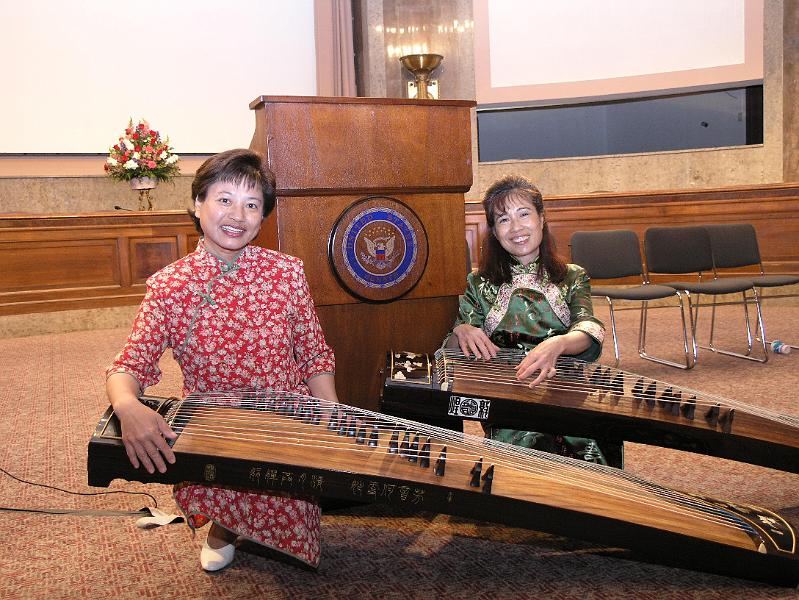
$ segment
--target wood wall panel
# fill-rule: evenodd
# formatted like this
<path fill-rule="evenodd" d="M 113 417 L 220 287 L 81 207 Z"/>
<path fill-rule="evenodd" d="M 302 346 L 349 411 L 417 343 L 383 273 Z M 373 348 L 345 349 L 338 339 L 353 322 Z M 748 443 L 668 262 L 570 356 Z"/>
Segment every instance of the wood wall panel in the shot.
<path fill-rule="evenodd" d="M 130 238 L 130 266 L 132 283 L 144 284 L 148 277 L 163 267 L 178 259 L 178 241 L 177 237 L 161 237 L 149 239 Z"/>
<path fill-rule="evenodd" d="M 44 240 L 40 242 L 21 242 L 17 244 L 0 244 L 0 262 L 4 275 L 0 280 L 0 292 L 17 292 L 76 287 L 120 286 L 119 260 L 115 239 L 82 241 L 74 240 Z"/>
<path fill-rule="evenodd" d="M 139 304 L 144 290 L 145 273 L 194 250 L 198 237 L 190 219 L 182 210 L 144 213 L 102 213 L 78 215 L 0 215 L 0 315 Z M 568 242 L 573 231 L 624 228 L 635 230 L 641 238 L 649 226 L 733 222 L 752 222 L 756 228 L 767 272 L 799 274 L 799 184 L 754 187 L 546 198 L 548 217 L 562 254 L 569 256 Z M 457 242 L 440 245 L 440 229 L 450 219 L 464 219 L 473 268 L 479 263 L 480 241 L 487 230 L 479 202 L 467 202 L 466 209 L 438 206 L 435 195 L 399 194 L 398 198 L 410 204 L 428 221 L 428 236 L 444 266 L 432 269 L 406 298 L 411 301 L 416 293 L 450 297 L 462 291 L 462 259 L 465 249 Z M 315 300 L 322 306 L 329 302 L 347 304 L 353 301 L 333 280 L 327 262 L 326 237 L 297 236 L 290 252 L 304 259 Z M 280 202 L 308 202 L 300 218 L 286 220 L 281 226 L 302 228 L 318 209 L 310 197 L 284 198 Z M 269 217 L 257 242 L 267 246 L 276 238 L 277 218 Z M 346 205 L 353 196 L 324 199 Z"/>
<path fill-rule="evenodd" d="M 545 197 L 545 205 L 550 228 L 555 237 L 559 252 L 566 257 L 570 255 L 569 240 L 576 230 L 632 229 L 642 241 L 646 228 L 657 226 L 676 226 L 718 223 L 752 223 L 756 229 L 765 270 L 772 273 L 799 274 L 799 184 L 775 185 L 736 187 L 707 190 L 681 190 L 620 194 L 595 194 L 584 196 Z M 476 228 L 483 237 L 486 232 L 485 220 L 481 206 L 477 201 L 467 202 L 466 215 L 467 228 Z M 479 244 L 475 258 L 474 267 L 479 260 Z"/>
<path fill-rule="evenodd" d="M 154 212 L 96 213 L 77 215 L 0 215 L 0 315 L 23 314 L 38 312 L 138 304 L 143 296 L 146 277 L 196 247 L 197 234 L 187 214 L 181 210 Z"/>

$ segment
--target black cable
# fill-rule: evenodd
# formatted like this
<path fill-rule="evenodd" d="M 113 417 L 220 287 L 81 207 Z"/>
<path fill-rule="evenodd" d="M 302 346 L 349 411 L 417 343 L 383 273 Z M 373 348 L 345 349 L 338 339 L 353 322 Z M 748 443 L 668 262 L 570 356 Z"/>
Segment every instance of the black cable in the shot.
<path fill-rule="evenodd" d="M 134 511 L 114 511 L 100 510 L 96 511 L 92 510 L 52 508 L 40 509 L 12 507 L 0 507 L 0 512 L 14 512 L 35 513 L 57 515 L 72 515 L 95 516 L 152 516 L 151 511 L 145 508 Z"/>
<path fill-rule="evenodd" d="M 12 474 L 0 467 L 0 472 L 15 480 L 24 484 L 36 486 L 50 489 L 64 493 L 82 496 L 93 496 L 117 494 L 143 495 L 149 497 L 157 508 L 158 506 L 156 498 L 147 492 L 138 492 L 122 490 L 114 490 L 102 492 L 79 492 L 68 490 L 54 486 L 34 482 L 22 479 Z M 35 512 L 49 512 L 44 510 L 9 508 L 0 507 L 0 510 L 26 511 Z M 63 512 L 75 512 L 70 510 L 66 510 Z M 56 515 L 61 513 L 52 513 Z"/>

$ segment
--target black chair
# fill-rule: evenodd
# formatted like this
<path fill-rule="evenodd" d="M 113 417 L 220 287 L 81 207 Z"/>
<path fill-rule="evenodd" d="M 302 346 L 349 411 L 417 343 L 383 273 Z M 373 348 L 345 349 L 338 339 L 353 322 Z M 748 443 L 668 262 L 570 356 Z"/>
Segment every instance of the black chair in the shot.
<path fill-rule="evenodd" d="M 759 362 L 768 362 L 768 355 L 764 334 L 761 339 L 763 359 L 752 356 L 753 340 L 749 317 L 749 303 L 753 303 L 757 312 L 757 329 L 764 332 L 760 302 L 752 278 L 743 277 L 719 278 L 714 266 L 709 232 L 702 226 L 681 227 L 657 227 L 648 229 L 645 233 L 644 245 L 648 274 L 658 273 L 667 274 L 698 274 L 697 281 L 669 281 L 665 284 L 683 292 L 686 296 L 692 323 L 691 329 L 694 342 L 694 363 L 697 359 L 697 347 L 722 354 Z M 743 353 L 717 348 L 713 342 L 716 308 L 722 304 L 717 301 L 719 295 L 741 293 L 741 302 L 724 302 L 723 304 L 741 304 L 744 309 L 747 345 L 747 352 Z M 708 346 L 698 345 L 696 341 L 697 323 L 702 294 L 710 295 L 714 299 Z M 703 281 L 703 275 L 710 275 L 713 279 Z M 697 295 L 695 306 L 692 301 L 691 294 Z M 748 295 L 751 291 L 751 301 Z"/>
<path fill-rule="evenodd" d="M 620 359 L 613 300 L 625 300 L 641 302 L 641 317 L 639 329 L 638 352 L 640 357 L 655 362 L 683 369 L 690 369 L 693 365 L 693 352 L 689 352 L 689 329 L 686 324 L 682 293 L 671 287 L 649 283 L 642 265 L 639 240 L 635 232 L 627 230 L 610 230 L 606 231 L 578 231 L 573 234 L 571 240 L 571 250 L 572 262 L 585 268 L 592 280 L 591 292 L 592 296 L 606 298 L 609 308 L 615 360 L 614 366 L 618 366 Z M 685 363 L 680 363 L 650 355 L 646 351 L 646 330 L 648 301 L 677 297 L 681 316 Z M 644 284 L 630 287 L 614 286 L 594 286 L 593 279 L 616 279 L 631 276 L 639 276 Z"/>
<path fill-rule="evenodd" d="M 744 267 L 756 267 L 759 272 L 751 276 L 754 286 L 760 289 L 760 300 L 762 305 L 764 301 L 763 288 L 774 288 L 799 284 L 799 277 L 791 275 L 769 275 L 765 274 L 762 263 L 756 231 L 753 225 L 746 223 L 714 224 L 705 226 L 710 238 L 713 258 L 716 269 L 732 269 Z M 788 344 L 796 350 L 799 346 Z M 794 296 L 797 294 L 790 294 L 786 296 Z"/>

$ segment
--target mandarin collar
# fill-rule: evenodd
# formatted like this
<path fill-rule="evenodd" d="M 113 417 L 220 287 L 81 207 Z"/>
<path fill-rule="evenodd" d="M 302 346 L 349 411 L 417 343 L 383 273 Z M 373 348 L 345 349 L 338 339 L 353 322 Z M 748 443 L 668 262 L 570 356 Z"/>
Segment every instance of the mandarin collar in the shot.
<path fill-rule="evenodd" d="M 223 273 L 229 272 L 244 265 L 251 252 L 249 244 L 240 251 L 232 262 L 230 262 L 212 252 L 205 247 L 203 238 L 200 238 L 197 248 L 197 251 L 202 259 L 210 265 L 218 266 Z"/>
<path fill-rule="evenodd" d="M 511 271 L 512 275 L 535 274 L 538 272 L 538 267 L 540 256 L 533 261 L 526 265 L 525 265 L 518 261 L 515 257 L 511 256 Z"/>

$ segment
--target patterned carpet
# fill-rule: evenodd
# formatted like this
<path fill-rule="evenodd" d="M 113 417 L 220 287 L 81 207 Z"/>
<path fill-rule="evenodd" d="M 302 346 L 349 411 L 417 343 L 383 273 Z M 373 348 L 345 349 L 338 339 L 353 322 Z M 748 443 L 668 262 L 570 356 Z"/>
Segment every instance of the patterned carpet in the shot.
<path fill-rule="evenodd" d="M 118 598 L 163 597 L 196 598 L 529 598 L 798 598 L 796 590 L 629 560 L 623 552 L 530 531 L 434 514 L 407 514 L 378 507 L 360 507 L 323 516 L 323 561 L 317 573 L 273 559 L 240 551 L 229 569 L 210 576 L 199 569 L 198 556 L 205 530 L 193 537 L 186 525 L 172 525 L 151 530 L 137 529 L 134 516 L 83 516 L 0 511 L 0 598 Z M 0 467 L 22 478 L 83 492 L 104 491 L 85 486 L 86 443 L 106 405 L 102 372 L 123 341 L 126 330 L 108 330 L 0 340 L 0 459 Z M 799 475 L 712 458 L 629 443 L 626 449 L 627 470 L 667 486 L 775 509 L 799 527 Z M 685 372 L 633 358 L 638 315 L 625 310 L 618 319 L 622 335 L 622 369 L 793 414 L 799 413 L 796 391 L 799 383 L 799 351 L 787 356 L 774 355 L 766 366 L 703 352 L 696 370 Z M 21 483 L 0 472 L 0 507 L 131 511 L 151 503 L 145 497 L 124 495 L 74 496 Z M 797 308 L 766 307 L 771 336 L 797 340 Z M 651 335 L 664 341 L 649 348 L 653 352 L 670 352 L 675 346 L 672 311 L 656 310 Z M 151 492 L 164 510 L 174 510 L 169 487 L 115 482 L 110 489 Z M 163 359 L 164 381 L 151 391 L 164 395 L 180 393 L 179 375 L 171 358 Z M 731 344 L 741 341 L 728 333 L 718 341 Z"/>

